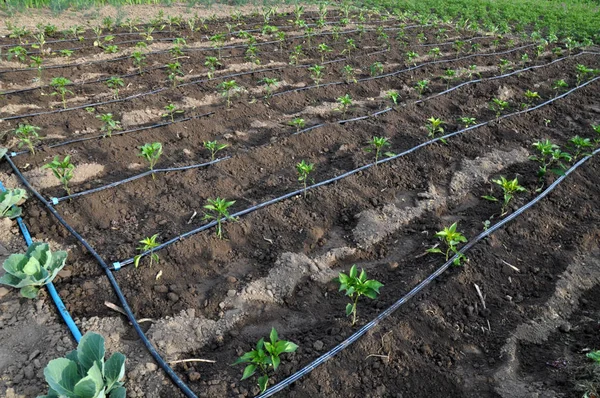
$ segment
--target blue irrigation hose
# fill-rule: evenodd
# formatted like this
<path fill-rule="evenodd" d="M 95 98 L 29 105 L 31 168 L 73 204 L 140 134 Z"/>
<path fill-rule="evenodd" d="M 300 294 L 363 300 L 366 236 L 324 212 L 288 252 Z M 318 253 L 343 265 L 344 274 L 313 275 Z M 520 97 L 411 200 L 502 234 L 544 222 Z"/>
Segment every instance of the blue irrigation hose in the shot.
<path fill-rule="evenodd" d="M 407 155 L 414 152 L 419 149 L 460 134 L 487 125 L 491 122 L 500 120 L 536 110 L 553 102 L 565 97 L 573 92 L 594 82 L 600 80 L 600 76 L 584 83 L 562 94 L 531 108 L 504 115 L 490 121 L 483 122 L 427 141 L 393 156 L 370 163 L 337 176 L 306 187 L 306 189 L 299 189 L 259 204 L 250 207 L 233 214 L 229 217 L 236 218 L 251 213 L 260 209 L 313 189 L 336 182 L 377 165 L 391 161 Z M 150 250 L 141 253 L 137 256 L 143 257 L 166 247 L 181 240 L 213 227 L 219 222 L 227 222 L 227 217 L 220 220 L 215 220 L 171 239 Z M 118 270 L 127 265 L 133 264 L 135 260 L 133 257 L 122 261 L 113 262 L 113 270 Z M 357 119 L 359 120 L 366 118 L 362 117 Z"/>
<path fill-rule="evenodd" d="M 105 272 L 120 302 L 123 309 L 141 340 L 157 363 L 188 398 L 198 398 L 191 390 L 179 377 L 168 364 L 160 355 L 144 333 L 136 319 L 126 299 L 123 294 L 113 273 L 104 261 L 99 255 L 81 235 L 74 230 L 54 208 L 51 203 L 47 201 L 37 192 L 12 161 L 9 156 L 5 155 L 6 159 L 15 173 L 20 179 L 28 190 L 41 201 L 52 214 L 88 251 L 98 262 Z"/>
<path fill-rule="evenodd" d="M 502 227 L 536 204 L 553 190 L 570 174 L 594 155 L 600 152 L 600 147 L 590 155 L 583 158 L 569 169 L 537 197 L 488 229 L 479 234 L 476 238 L 471 240 L 464 246 L 450 259 L 433 273 L 417 285 L 410 291 L 402 297 L 371 321 L 365 325 L 341 343 L 306 366 L 299 371 L 278 383 L 258 396 L 258 398 L 267 398 L 281 391 L 307 374 L 349 346 L 393 313 L 401 306 L 427 286 L 450 267 L 451 267 L 455 259 L 469 250 L 477 243 Z"/>
<path fill-rule="evenodd" d="M 69 313 L 58 293 L 53 283 L 50 282 L 45 285 L 60 314 L 67 325 L 76 342 L 80 341 L 82 334 Z M 33 242 L 27 227 L 21 217 L 17 217 L 17 222 L 27 245 L 30 246 Z M 0 180 L 0 191 L 4 192 L 5 188 Z"/>
<path fill-rule="evenodd" d="M 208 162 L 180 167 L 166 168 L 150 170 L 119 181 L 95 188 L 58 198 L 54 197 L 49 200 L 55 205 L 60 202 L 100 191 L 118 186 L 125 183 L 129 182 L 157 173 L 163 173 L 168 172 L 181 171 L 208 166 L 230 158 L 230 155 L 225 157 L 216 159 Z"/>

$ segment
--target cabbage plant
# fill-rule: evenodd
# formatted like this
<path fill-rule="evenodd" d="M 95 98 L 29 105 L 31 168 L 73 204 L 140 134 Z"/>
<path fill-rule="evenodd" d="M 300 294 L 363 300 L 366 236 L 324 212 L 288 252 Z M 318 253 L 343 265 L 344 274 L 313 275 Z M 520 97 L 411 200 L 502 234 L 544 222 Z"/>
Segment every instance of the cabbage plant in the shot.
<path fill-rule="evenodd" d="M 16 206 L 23 200 L 27 198 L 26 190 L 20 189 L 11 189 L 0 193 L 0 217 L 6 217 L 12 219 L 19 217 L 22 213 L 21 208 Z"/>

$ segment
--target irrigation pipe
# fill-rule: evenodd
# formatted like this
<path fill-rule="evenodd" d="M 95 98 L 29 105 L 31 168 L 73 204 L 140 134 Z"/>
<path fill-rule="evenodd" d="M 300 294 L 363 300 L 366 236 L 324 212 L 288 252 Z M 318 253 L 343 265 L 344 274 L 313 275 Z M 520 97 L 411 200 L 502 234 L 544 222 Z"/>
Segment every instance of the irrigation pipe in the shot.
<path fill-rule="evenodd" d="M 258 396 L 258 398 L 267 398 L 282 390 L 309 373 L 316 368 L 349 346 L 388 317 L 401 306 L 431 283 L 439 276 L 452 266 L 454 260 L 469 250 L 476 244 L 496 231 L 508 223 L 533 206 L 545 197 L 552 191 L 570 174 L 593 156 L 600 152 L 600 147 L 590 155 L 583 158 L 576 163 L 539 195 L 531 201 L 478 235 L 464 246 L 451 258 L 433 273 L 417 285 L 393 304 L 376 317 L 334 348 L 321 356 L 294 374 L 281 381 Z"/>
<path fill-rule="evenodd" d="M 62 108 L 50 111 L 46 111 L 21 115 L 16 115 L 7 117 L 0 119 L 5 121 L 14 120 L 50 114 L 56 114 L 81 109 L 123 102 L 138 98 L 163 92 L 171 89 L 173 87 L 162 87 L 151 91 L 140 93 L 117 99 L 101 102 L 80 105 L 68 108 Z M 513 52 L 530 47 L 535 46 L 535 43 L 500 52 L 472 54 L 464 57 L 440 60 L 427 62 L 408 68 L 378 76 L 360 79 L 358 81 L 360 82 L 384 78 L 396 75 L 405 72 L 421 68 L 425 66 L 444 63 L 449 63 L 475 57 L 487 57 L 501 55 Z M 278 96 L 293 92 L 297 92 L 315 88 L 325 87 L 335 85 L 345 84 L 345 82 L 341 81 L 303 87 L 272 94 L 272 98 Z M 176 86 L 183 87 L 202 83 L 223 78 L 222 76 L 209 79 L 204 79 L 183 83 Z M 248 74 L 248 72 L 242 72 L 237 74 L 229 75 L 231 77 Z M 262 70 L 257 70 L 252 73 L 260 73 Z"/>
<path fill-rule="evenodd" d="M 250 207 L 230 215 L 233 218 L 237 218 L 303 193 L 308 190 L 315 189 L 338 181 L 353 175 L 377 165 L 392 161 L 412 153 L 422 148 L 458 135 L 487 125 L 492 122 L 531 112 L 565 97 L 570 94 L 600 79 L 599 76 L 572 89 L 560 95 L 533 107 L 501 116 L 492 120 L 480 123 L 427 141 L 393 156 L 370 163 L 332 178 L 306 187 L 306 189 L 299 189 L 259 204 Z M 172 244 L 215 226 L 219 221 L 222 223 L 227 222 L 227 217 L 222 219 L 213 221 L 171 239 L 150 250 L 141 253 L 137 256 L 142 257 L 158 251 Z M 113 269 L 117 270 L 123 267 L 134 263 L 134 257 L 121 261 L 113 262 Z"/>
<path fill-rule="evenodd" d="M 76 342 L 79 342 L 82 336 L 81 332 L 75 323 L 59 295 L 53 283 L 51 281 L 45 285 L 52 299 L 56 306 L 58 311 L 65 322 Z M 33 242 L 29 231 L 21 217 L 17 217 L 17 222 L 27 245 L 30 246 Z M 3 192 L 6 190 L 1 181 L 0 182 L 0 191 Z"/>
<path fill-rule="evenodd" d="M 230 156 L 226 157 L 220 158 L 208 162 L 186 166 L 169 168 L 156 169 L 147 171 L 119 181 L 109 184 L 92 189 L 76 193 L 66 196 L 57 198 L 53 197 L 49 200 L 55 205 L 60 202 L 100 191 L 118 186 L 122 184 L 136 180 L 157 173 L 161 173 L 181 171 L 205 167 L 217 163 L 230 158 Z"/>
<path fill-rule="evenodd" d="M 105 272 L 129 320 L 145 346 L 158 364 L 165 372 L 183 393 L 187 398 L 198 398 L 191 390 L 179 377 L 168 364 L 160 355 L 144 333 L 134 315 L 115 278 L 113 273 L 104 261 L 85 239 L 74 230 L 58 213 L 51 204 L 47 201 L 35 190 L 9 157 L 5 155 L 6 159 L 15 173 L 31 193 L 38 198 L 63 226 L 79 241 L 98 262 Z"/>

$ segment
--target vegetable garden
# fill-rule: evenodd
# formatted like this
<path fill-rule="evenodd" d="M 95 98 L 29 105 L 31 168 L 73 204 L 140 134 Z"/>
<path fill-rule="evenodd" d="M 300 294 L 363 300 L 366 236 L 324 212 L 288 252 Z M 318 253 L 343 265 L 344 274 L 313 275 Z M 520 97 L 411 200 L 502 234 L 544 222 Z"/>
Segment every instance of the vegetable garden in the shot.
<path fill-rule="evenodd" d="M 600 146 L 600 51 L 591 41 L 535 32 L 518 35 L 503 27 L 482 27 L 467 21 L 453 23 L 428 16 L 322 6 L 309 10 L 299 6 L 287 14 L 270 7 L 251 15 L 235 14 L 229 18 L 167 17 L 160 14 L 143 24 L 132 19 L 119 25 L 109 19 L 91 31 L 77 26 L 61 33 L 50 24 L 33 31 L 13 26 L 9 37 L 0 39 L 3 58 L 0 68 L 2 146 L 7 146 L 1 171 L 19 178 L 0 198 L 0 212 L 29 230 L 35 242 L 25 256 L 8 258 L 2 283 L 20 288 L 24 297 L 45 299 L 44 285 L 63 300 L 76 340 L 81 319 L 115 317 L 116 303 L 174 385 L 161 387 L 158 396 L 194 396 L 403 396 L 523 396 L 530 382 L 546 381 L 545 388 L 563 394 L 595 396 L 600 380 L 590 366 L 600 342 L 581 326 L 570 332 L 579 345 L 569 352 L 568 367 L 538 367 L 525 347 L 541 339 L 560 340 L 559 325 L 586 322 L 574 303 L 583 295 L 597 297 L 600 273 L 589 268 L 598 252 L 598 153 Z M 115 397 L 124 395 L 121 356 L 108 359 L 96 387 Z M 531 320 L 549 328 L 544 336 L 528 339 L 518 333 Z M 555 294 L 565 273 L 588 281 L 565 288 L 571 302 Z M 549 361 L 568 355 L 554 347 L 538 354 Z M 90 376 L 97 369 L 82 356 L 72 358 Z M 54 390 L 65 387 L 48 372 L 45 378 Z M 551 304 L 560 309 L 561 324 L 547 312 Z M 87 334 L 85 345 L 98 344 L 99 335 Z"/>

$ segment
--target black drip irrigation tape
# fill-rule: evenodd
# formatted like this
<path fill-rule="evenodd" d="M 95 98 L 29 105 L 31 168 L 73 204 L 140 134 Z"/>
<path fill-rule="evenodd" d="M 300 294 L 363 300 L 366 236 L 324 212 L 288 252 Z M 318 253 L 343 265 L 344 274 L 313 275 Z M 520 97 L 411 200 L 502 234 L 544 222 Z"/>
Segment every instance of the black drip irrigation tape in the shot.
<path fill-rule="evenodd" d="M 82 236 L 77 233 L 58 213 L 51 204 L 42 197 L 31 185 L 12 161 L 9 156 L 4 155 L 6 159 L 15 173 L 31 193 L 38 198 L 61 224 L 82 244 L 101 266 L 105 272 L 120 302 L 123 309 L 138 335 L 156 362 L 165 372 L 182 392 L 187 398 L 197 398 L 190 388 L 185 384 L 156 350 L 141 328 L 120 288 L 118 283 L 113 273 L 104 261 Z"/>
<path fill-rule="evenodd" d="M 371 163 L 365 165 L 332 178 L 306 187 L 306 189 L 299 189 L 259 204 L 250 207 L 230 215 L 233 218 L 237 218 L 303 193 L 308 190 L 314 189 L 331 184 L 380 164 L 386 163 L 405 156 L 425 147 L 438 142 L 442 142 L 447 139 L 455 136 L 504 119 L 531 112 L 554 102 L 596 81 L 600 80 L 599 76 L 562 94 L 533 107 L 501 116 L 492 120 L 480 123 L 427 141 L 393 156 Z M 220 220 L 215 220 L 171 239 L 150 250 L 141 253 L 137 256 L 143 257 L 160 250 L 172 244 L 215 226 L 219 221 L 223 223 L 228 221 L 224 218 Z M 134 257 L 121 261 L 113 262 L 113 269 L 118 270 L 123 267 L 134 263 Z"/>
<path fill-rule="evenodd" d="M 10 116 L 0 119 L 7 121 L 39 116 L 44 115 L 61 113 L 76 110 L 128 101 L 133 99 L 155 94 L 172 89 L 172 87 L 162 87 L 151 91 L 140 93 L 125 97 L 108 101 L 80 105 L 68 108 L 62 108 L 50 111 L 46 111 L 27 114 Z M 426 62 L 409 68 L 385 74 L 367 78 L 359 79 L 358 82 L 373 80 L 389 77 L 430 65 L 445 63 L 449 63 L 475 57 L 486 57 L 506 54 L 526 48 L 535 46 L 535 43 L 500 52 L 471 54 L 463 57 Z M 176 88 L 203 83 L 214 80 L 255 73 L 259 73 L 285 68 L 282 67 L 278 68 L 272 68 L 247 72 L 240 72 L 240 73 L 206 79 L 202 79 L 179 84 Z M 341 81 L 309 86 L 284 91 L 272 94 L 273 97 L 295 92 L 305 91 L 314 88 L 320 88 L 335 85 L 347 84 L 345 81 Z"/>
<path fill-rule="evenodd" d="M 144 177 L 150 175 L 157 173 L 162 173 L 180 171 L 195 169 L 212 165 L 230 158 L 230 156 L 220 158 L 204 163 L 178 167 L 166 168 L 150 170 L 119 181 L 95 188 L 58 198 L 52 197 L 49 201 L 56 205 L 60 202 L 93 193 L 99 192 L 103 190 L 115 187 Z"/>
<path fill-rule="evenodd" d="M 388 317 L 406 302 L 417 294 L 453 265 L 454 261 L 469 250 L 476 244 L 507 224 L 532 207 L 551 192 L 570 174 L 592 157 L 600 152 L 600 147 L 590 155 L 583 158 L 569 169 L 538 196 L 500 221 L 481 233 L 462 247 L 457 253 L 433 273 L 426 278 L 384 311 L 345 340 L 331 350 L 321 356 L 299 371 L 278 383 L 258 396 L 258 398 L 266 398 L 272 396 L 308 374 L 318 367 L 349 346 Z"/>

